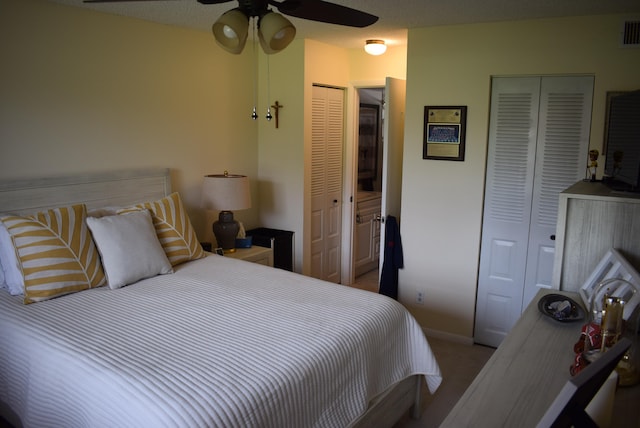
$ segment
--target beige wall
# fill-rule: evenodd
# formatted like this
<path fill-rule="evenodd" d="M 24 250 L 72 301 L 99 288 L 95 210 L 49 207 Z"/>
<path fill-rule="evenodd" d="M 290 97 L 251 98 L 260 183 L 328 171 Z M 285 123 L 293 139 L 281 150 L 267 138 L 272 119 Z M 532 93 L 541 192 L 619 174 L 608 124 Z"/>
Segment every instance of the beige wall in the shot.
<path fill-rule="evenodd" d="M 0 5 L 0 141 L 0 178 L 16 178 L 99 170 L 156 166 L 171 168 L 174 190 L 180 191 L 201 239 L 212 238 L 209 221 L 199 206 L 201 179 L 207 173 L 219 173 L 224 170 L 256 177 L 258 168 L 257 125 L 249 118 L 252 101 L 252 76 L 251 57 L 247 55 L 232 56 L 217 47 L 210 33 L 194 31 L 35 0 L 1 0 Z M 257 209 L 236 213 L 249 226 L 257 224 Z M 254 194 L 253 204 L 259 203 Z"/>
<path fill-rule="evenodd" d="M 366 53 L 363 48 L 353 49 L 348 49 L 349 71 L 349 79 L 352 83 L 357 82 L 375 81 L 378 80 L 383 81 L 385 77 L 391 77 L 399 79 L 406 79 L 407 63 L 407 45 L 391 45 L 383 55 L 377 56 L 373 56 Z"/>
<path fill-rule="evenodd" d="M 347 50 L 309 40 L 295 40 L 286 50 L 267 57 L 261 51 L 258 56 L 260 65 L 259 173 L 260 189 L 260 223 L 265 227 L 295 231 L 295 271 L 308 272 L 303 255 L 306 249 L 304 236 L 309 226 L 304 214 L 308 191 L 308 167 L 309 155 L 311 115 L 311 86 L 316 83 L 345 87 L 348 80 Z M 269 122 L 264 119 L 267 106 L 274 105 L 276 100 L 285 107 L 280 112 L 279 128 L 275 129 L 275 120 Z"/>
<path fill-rule="evenodd" d="M 291 231 L 295 232 L 295 249 L 296 271 L 300 272 L 302 259 L 303 192 L 304 160 L 304 101 L 302 89 L 304 85 L 304 62 L 305 40 L 295 40 L 284 50 L 268 57 L 260 50 L 259 55 L 260 68 L 259 135 L 259 172 L 260 226 Z M 279 124 L 276 130 L 275 118 L 270 122 L 265 119 L 267 107 L 275 104 L 275 100 L 284 106 L 279 112 Z M 267 69 L 271 78 L 267 82 Z"/>
<path fill-rule="evenodd" d="M 251 49 L 236 57 L 217 48 L 210 34 L 49 3 L 42 0 L 0 0 L 0 20 L 0 179 L 133 167 L 160 166 L 172 168 L 174 188 L 182 194 L 201 238 L 211 238 L 210 221 L 198 206 L 202 175 L 226 170 L 251 176 L 254 208 L 235 214 L 249 228 L 257 225 L 296 231 L 297 264 L 301 265 L 304 195 L 308 180 L 304 168 L 308 145 L 309 86 L 315 82 L 348 88 L 355 82 L 382 82 L 385 76 L 407 78 L 407 94 L 402 215 L 401 222 L 406 266 L 400 273 L 400 297 L 425 327 L 463 338 L 472 337 L 486 156 L 490 78 L 495 75 L 552 74 L 595 74 L 595 89 L 591 146 L 601 148 L 606 91 L 640 89 L 640 49 L 619 49 L 617 37 L 622 16 L 558 19 L 416 29 L 409 31 L 409 47 L 392 47 L 381 57 L 369 57 L 359 49 L 347 50 L 312 41 L 297 40 L 286 50 L 270 57 L 270 92 L 267 96 L 265 55 L 259 55 L 259 121 L 252 121 L 254 62 Z M 423 107 L 436 104 L 469 106 L 466 161 L 462 162 L 422 160 Z M 267 107 L 277 100 L 285 106 L 280 113 L 280 129 L 263 118 Z M 413 303 L 416 290 L 425 290 L 427 304 L 417 307 Z"/>
<path fill-rule="evenodd" d="M 240 56 L 228 54 L 216 46 L 211 34 L 36 0 L 1 0 L 0 5 L 0 56 L 3 66 L 0 73 L 0 179 L 64 174 L 77 172 L 153 166 L 171 167 L 173 188 L 181 193 L 201 240 L 213 240 L 210 225 L 216 213 L 205 213 L 198 207 L 202 175 L 227 171 L 250 175 L 254 208 L 235 214 L 247 227 L 264 226 L 296 231 L 297 260 L 301 271 L 304 197 L 305 124 L 305 87 L 317 82 L 346 87 L 350 78 L 365 79 L 406 74 L 406 48 L 391 48 L 385 60 L 366 56 L 360 49 L 351 51 L 311 41 L 296 40 L 283 52 L 270 56 L 267 68 L 266 56 L 258 48 L 258 121 L 249 119 L 254 100 L 255 59 L 250 44 Z M 266 108 L 277 100 L 285 106 L 280 112 L 280 127 L 265 120 Z"/>
<path fill-rule="evenodd" d="M 400 299 L 409 306 L 423 327 L 470 339 L 473 333 L 489 114 L 490 80 L 492 76 L 566 74 L 595 74 L 595 86 L 591 136 L 591 147 L 600 149 L 602 145 L 605 91 L 640 89 L 640 49 L 619 48 L 618 36 L 623 16 L 592 17 L 556 19 L 428 28 L 409 31 L 407 82 L 407 102 L 402 203 L 402 235 L 406 267 L 400 272 Z M 425 105 L 468 105 L 466 153 L 464 162 L 422 160 L 423 114 Z M 414 305 L 416 290 L 425 290 L 425 306 Z"/>
<path fill-rule="evenodd" d="M 259 156 L 260 224 L 266 227 L 295 231 L 296 272 L 309 272 L 309 260 L 304 260 L 303 255 L 309 252 L 309 240 L 303 237 L 309 233 L 309 219 L 304 216 L 305 209 L 309 209 L 308 195 L 310 186 L 308 166 L 310 159 L 311 123 L 311 88 L 313 84 L 328 85 L 345 89 L 345 97 L 353 97 L 351 83 L 368 81 L 383 82 L 385 75 L 404 79 L 406 75 L 406 46 L 392 46 L 383 57 L 373 57 L 365 53 L 363 49 L 345 49 L 311 40 L 295 40 L 286 50 L 268 57 L 268 65 L 266 55 L 259 53 L 260 72 L 259 109 Z M 274 104 L 276 100 L 285 107 L 280 112 L 279 128 L 275 129 L 275 121 L 267 122 L 264 118 L 267 106 Z M 347 132 L 345 136 L 349 145 L 354 143 Z M 345 156 L 346 161 L 350 162 L 352 158 Z M 267 83 L 267 69 L 270 77 Z"/>

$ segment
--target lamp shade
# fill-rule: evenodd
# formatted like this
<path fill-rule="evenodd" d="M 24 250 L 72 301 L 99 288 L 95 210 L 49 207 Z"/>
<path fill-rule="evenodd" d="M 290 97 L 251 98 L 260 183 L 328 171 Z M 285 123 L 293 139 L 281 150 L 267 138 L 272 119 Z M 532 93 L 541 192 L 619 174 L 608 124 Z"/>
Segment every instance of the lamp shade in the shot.
<path fill-rule="evenodd" d="M 209 175 L 205 176 L 202 189 L 201 205 L 205 209 L 217 211 L 229 211 L 247 209 L 251 207 L 251 198 L 250 193 L 249 180 L 247 176 L 229 174 L 225 172 L 225 174 Z"/>
<path fill-rule="evenodd" d="M 387 47 L 383 40 L 375 39 L 370 39 L 366 41 L 364 48 L 366 52 L 372 55 L 380 55 L 386 52 Z"/>
<path fill-rule="evenodd" d="M 286 48 L 295 37 L 296 29 L 290 21 L 280 14 L 270 11 L 260 18 L 259 23 L 259 35 L 260 43 L 265 53 L 270 54 L 276 53 Z"/>
<path fill-rule="evenodd" d="M 232 9 L 223 14 L 212 26 L 212 31 L 217 42 L 222 48 L 232 53 L 237 54 L 241 53 L 245 45 L 248 34 L 249 19 L 245 13 L 238 9 Z"/>
<path fill-rule="evenodd" d="M 235 240 L 240 230 L 240 226 L 238 222 L 234 220 L 232 210 L 239 210 L 251 208 L 251 203 L 249 183 L 248 177 L 241 175 L 232 175 L 225 171 L 225 174 L 215 175 L 208 175 L 204 177 L 201 203 L 204 209 L 219 211 L 218 220 L 212 224 L 212 228 L 219 248 L 226 252 L 235 252 Z"/>

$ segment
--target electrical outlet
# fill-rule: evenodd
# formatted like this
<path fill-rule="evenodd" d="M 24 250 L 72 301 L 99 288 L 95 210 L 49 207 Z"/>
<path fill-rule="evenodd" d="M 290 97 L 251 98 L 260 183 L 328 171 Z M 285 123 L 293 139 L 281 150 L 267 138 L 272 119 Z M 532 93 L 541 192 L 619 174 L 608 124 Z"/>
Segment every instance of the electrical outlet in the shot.
<path fill-rule="evenodd" d="M 416 303 L 422 305 L 424 304 L 424 292 L 420 290 L 416 292 Z"/>

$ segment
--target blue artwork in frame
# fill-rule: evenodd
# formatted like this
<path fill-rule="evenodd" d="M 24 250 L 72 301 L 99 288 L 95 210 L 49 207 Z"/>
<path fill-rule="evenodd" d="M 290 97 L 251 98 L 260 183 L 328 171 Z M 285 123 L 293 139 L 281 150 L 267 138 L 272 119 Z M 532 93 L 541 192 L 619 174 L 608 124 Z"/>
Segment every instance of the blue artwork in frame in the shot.
<path fill-rule="evenodd" d="M 427 138 L 427 142 L 431 143 L 454 144 L 460 144 L 460 124 L 428 124 Z"/>

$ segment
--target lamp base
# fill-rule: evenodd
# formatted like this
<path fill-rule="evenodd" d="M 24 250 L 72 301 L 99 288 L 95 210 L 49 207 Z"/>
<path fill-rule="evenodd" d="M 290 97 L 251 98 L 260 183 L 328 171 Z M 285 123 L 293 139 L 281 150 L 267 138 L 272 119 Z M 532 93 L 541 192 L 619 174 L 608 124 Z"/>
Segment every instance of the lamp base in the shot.
<path fill-rule="evenodd" d="M 235 240 L 240 228 L 238 222 L 234 220 L 232 211 L 221 211 L 219 214 L 218 221 L 213 223 L 213 232 L 216 238 L 217 244 L 218 247 L 222 248 L 225 253 L 230 253 L 235 252 Z"/>

